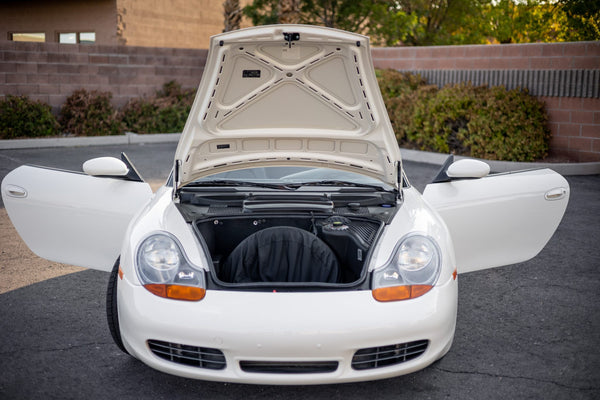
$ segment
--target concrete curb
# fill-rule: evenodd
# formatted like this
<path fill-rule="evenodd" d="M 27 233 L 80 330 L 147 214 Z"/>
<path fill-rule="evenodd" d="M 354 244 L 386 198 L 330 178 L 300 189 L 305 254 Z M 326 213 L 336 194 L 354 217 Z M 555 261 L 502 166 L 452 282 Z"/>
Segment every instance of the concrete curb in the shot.
<path fill-rule="evenodd" d="M 91 137 L 46 138 L 31 139 L 0 140 L 0 150 L 63 147 L 74 147 L 128 144 L 173 143 L 178 142 L 181 135 L 180 133 L 152 134 L 143 134 L 127 133 L 123 135 Z M 576 175 L 591 175 L 600 174 L 600 162 L 582 163 L 535 163 L 482 160 L 489 164 L 492 172 L 505 172 L 536 168 L 549 168 L 565 176 Z M 448 156 L 447 154 L 429 152 L 405 149 L 401 149 L 403 160 L 439 165 L 442 165 Z M 466 158 L 457 155 L 456 159 Z"/>
<path fill-rule="evenodd" d="M 491 171 L 497 173 L 521 170 L 543 168 L 548 168 L 565 176 L 576 175 L 591 175 L 600 174 L 600 162 L 578 163 L 552 163 L 530 162 L 519 162 L 499 161 L 480 159 L 490 165 Z M 402 159 L 410 161 L 421 162 L 431 164 L 442 165 L 449 155 L 445 154 L 405 149 L 401 149 Z M 455 159 L 469 158 L 468 157 L 456 156 Z"/>
<path fill-rule="evenodd" d="M 0 150 L 39 148 L 68 147 L 99 146 L 106 145 L 157 143 L 178 142 L 181 135 L 180 133 L 152 134 L 144 134 L 126 133 L 125 135 L 86 137 L 45 138 L 29 139 L 0 140 Z"/>

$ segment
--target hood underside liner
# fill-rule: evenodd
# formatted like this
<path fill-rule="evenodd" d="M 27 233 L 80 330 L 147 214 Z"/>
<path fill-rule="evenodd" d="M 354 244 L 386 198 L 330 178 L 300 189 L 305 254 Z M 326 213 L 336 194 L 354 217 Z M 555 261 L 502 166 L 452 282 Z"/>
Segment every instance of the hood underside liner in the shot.
<path fill-rule="evenodd" d="M 397 185 L 397 164 L 400 159 L 399 150 L 381 98 L 372 67 L 368 39 L 363 36 L 324 28 L 295 25 L 251 28 L 231 34 L 224 34 L 213 37 L 204 75 L 176 154 L 176 159 L 181 160 L 181 185 L 205 175 L 251 166 L 280 165 L 318 165 L 366 174 Z M 297 40 L 289 41 L 283 38 L 292 30 Z"/>

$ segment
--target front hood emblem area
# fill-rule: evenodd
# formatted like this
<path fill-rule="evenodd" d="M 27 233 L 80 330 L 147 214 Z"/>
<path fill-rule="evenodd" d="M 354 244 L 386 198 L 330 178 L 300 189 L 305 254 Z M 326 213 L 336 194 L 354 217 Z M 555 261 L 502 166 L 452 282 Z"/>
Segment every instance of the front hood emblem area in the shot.
<path fill-rule="evenodd" d="M 203 78 L 176 154 L 176 159 L 182 161 L 179 186 L 206 175 L 249 166 L 274 165 L 300 165 L 329 167 L 353 171 L 376 177 L 394 186 L 397 179 L 396 163 L 400 160 L 399 150 L 374 75 L 367 37 L 326 28 L 296 25 L 279 25 L 246 29 L 213 37 Z"/>

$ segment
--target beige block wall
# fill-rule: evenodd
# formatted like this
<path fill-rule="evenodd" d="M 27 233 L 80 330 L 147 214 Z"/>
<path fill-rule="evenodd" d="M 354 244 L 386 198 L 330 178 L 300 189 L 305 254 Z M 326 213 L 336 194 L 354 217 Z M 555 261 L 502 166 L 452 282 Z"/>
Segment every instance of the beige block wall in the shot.
<path fill-rule="evenodd" d="M 117 0 L 119 43 L 129 46 L 138 46 L 206 49 L 209 45 L 209 37 L 223 31 L 223 0 Z M 251 0 L 241 0 L 241 6 L 247 4 Z M 242 26 L 251 25 L 245 21 Z"/>

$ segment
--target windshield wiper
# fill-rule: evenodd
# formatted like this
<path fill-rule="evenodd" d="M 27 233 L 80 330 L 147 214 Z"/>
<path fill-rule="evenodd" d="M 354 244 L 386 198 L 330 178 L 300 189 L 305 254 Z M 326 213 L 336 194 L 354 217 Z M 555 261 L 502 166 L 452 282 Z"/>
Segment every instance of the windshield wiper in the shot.
<path fill-rule="evenodd" d="M 220 179 L 222 180 L 194 181 L 184 187 L 256 187 L 277 190 L 296 190 L 305 186 L 326 186 L 352 188 L 365 188 L 377 191 L 384 191 L 389 192 L 394 190 L 385 188 L 383 185 L 373 185 L 341 180 L 329 180 L 311 181 L 300 183 L 282 184 L 266 183 L 249 181 Z"/>
<path fill-rule="evenodd" d="M 275 184 L 255 182 L 250 181 L 232 180 L 212 180 L 208 181 L 198 181 L 192 182 L 185 187 L 211 187 L 215 186 L 222 187 L 255 187 L 272 189 L 279 190 L 292 190 L 292 188 L 282 184 Z"/>
<path fill-rule="evenodd" d="M 391 191 L 382 186 L 366 184 L 348 181 L 338 180 L 323 180 L 319 181 L 311 181 L 302 183 L 286 185 L 290 188 L 298 188 L 304 186 L 335 186 L 350 187 L 367 188 L 379 191 Z"/>

